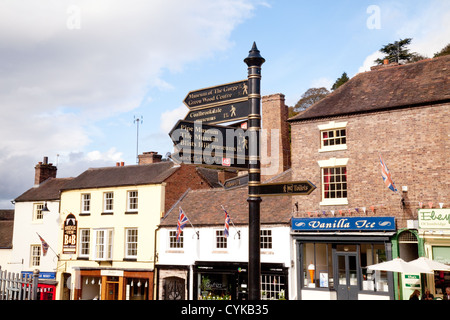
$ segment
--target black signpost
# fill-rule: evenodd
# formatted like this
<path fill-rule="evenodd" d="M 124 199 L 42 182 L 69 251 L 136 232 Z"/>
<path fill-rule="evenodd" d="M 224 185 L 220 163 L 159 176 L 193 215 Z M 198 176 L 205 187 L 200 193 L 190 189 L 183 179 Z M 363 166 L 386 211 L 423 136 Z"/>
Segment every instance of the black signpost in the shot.
<path fill-rule="evenodd" d="M 260 159 L 261 93 L 261 66 L 265 61 L 254 43 L 249 55 L 244 60 L 248 67 L 248 80 L 244 80 L 189 92 L 183 102 L 190 110 L 184 120 L 179 120 L 169 134 L 174 144 L 175 151 L 171 157 L 178 162 L 209 167 L 229 168 L 248 171 L 248 175 L 244 178 L 237 179 L 229 182 L 226 188 L 231 188 L 248 183 L 249 223 L 248 300 L 260 300 L 261 267 L 260 258 L 260 210 L 261 196 L 294 195 L 308 195 L 316 188 L 310 181 L 300 181 L 266 184 L 261 185 L 260 181 L 261 171 Z M 247 130 L 230 126 L 220 126 L 215 124 L 235 121 L 247 120 Z"/>

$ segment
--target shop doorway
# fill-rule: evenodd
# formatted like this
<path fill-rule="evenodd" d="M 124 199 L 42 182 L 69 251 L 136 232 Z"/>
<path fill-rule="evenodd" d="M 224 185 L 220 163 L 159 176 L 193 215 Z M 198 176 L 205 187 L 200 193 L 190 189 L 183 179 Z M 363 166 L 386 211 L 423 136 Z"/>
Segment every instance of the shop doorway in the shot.
<path fill-rule="evenodd" d="M 358 300 L 359 283 L 357 261 L 357 252 L 337 252 L 336 255 L 335 279 L 337 279 L 336 290 L 337 288 L 337 300 Z"/>
<path fill-rule="evenodd" d="M 117 282 L 107 282 L 107 289 L 106 296 L 106 300 L 118 300 L 119 283 Z"/>

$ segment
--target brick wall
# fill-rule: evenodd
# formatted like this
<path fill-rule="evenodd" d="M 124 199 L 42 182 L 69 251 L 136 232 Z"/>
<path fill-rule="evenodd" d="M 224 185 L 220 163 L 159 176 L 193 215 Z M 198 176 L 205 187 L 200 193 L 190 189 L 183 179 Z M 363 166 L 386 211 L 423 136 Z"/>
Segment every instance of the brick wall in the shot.
<path fill-rule="evenodd" d="M 180 168 L 173 174 L 165 180 L 166 185 L 165 190 L 165 212 L 167 212 L 180 198 L 186 191 L 187 189 L 191 188 L 192 190 L 199 189 L 207 189 L 211 188 L 210 186 L 198 173 L 195 166 L 189 165 L 181 164 Z"/>
<path fill-rule="evenodd" d="M 443 202 L 445 207 L 450 207 L 450 138 L 450 104 L 425 107 L 419 107 L 407 109 L 298 123 L 292 123 L 292 163 L 294 180 L 309 180 L 318 187 L 310 196 L 293 197 L 293 204 L 298 201 L 299 207 L 298 216 L 307 216 L 307 212 L 319 212 L 326 211 L 327 216 L 331 216 L 331 210 L 335 210 L 335 214 L 339 217 L 339 209 L 349 216 L 348 209 L 352 209 L 351 216 L 364 215 L 361 208 L 366 207 L 366 214 L 378 216 L 396 216 L 398 229 L 406 227 L 406 220 L 416 220 L 419 201 L 427 207 L 429 202 L 433 202 L 433 208 L 439 208 L 439 202 Z M 321 171 L 317 161 L 333 158 L 348 158 L 347 171 L 348 205 L 334 206 L 321 206 L 322 194 Z M 318 125 L 326 124 L 333 120 L 339 122 L 347 122 L 347 150 L 318 153 L 320 146 L 320 132 Z M 380 171 L 379 154 L 381 154 L 389 169 L 399 192 L 395 194 L 384 185 Z M 408 191 L 403 194 L 401 186 L 408 186 Z M 405 205 L 402 209 L 401 202 L 402 195 Z M 374 207 L 375 212 L 373 214 L 370 206 Z M 354 209 L 359 208 L 359 215 Z"/>

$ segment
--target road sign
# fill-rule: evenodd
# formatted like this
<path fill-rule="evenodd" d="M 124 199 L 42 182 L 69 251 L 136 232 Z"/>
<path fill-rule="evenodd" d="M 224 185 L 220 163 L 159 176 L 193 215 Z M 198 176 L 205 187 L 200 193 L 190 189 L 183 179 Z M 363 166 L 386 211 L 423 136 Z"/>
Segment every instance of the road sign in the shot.
<path fill-rule="evenodd" d="M 183 101 L 188 108 L 192 110 L 201 107 L 210 106 L 210 107 L 219 105 L 235 103 L 248 100 L 248 80 L 244 80 L 235 82 L 193 91 L 189 92 Z"/>
<path fill-rule="evenodd" d="M 308 195 L 317 188 L 309 181 L 293 181 L 295 182 L 276 183 L 272 183 L 259 185 L 259 196 L 272 196 L 295 195 Z"/>
<path fill-rule="evenodd" d="M 249 107 L 248 100 L 245 101 L 217 106 L 207 107 L 199 109 L 191 110 L 189 112 L 186 116 L 184 120 L 193 121 L 201 121 L 204 123 L 212 124 L 216 124 L 234 121 L 239 120 L 243 120 L 248 118 L 249 111 Z"/>
<path fill-rule="evenodd" d="M 179 120 L 169 134 L 175 146 L 175 151 L 172 155 L 173 158 L 184 163 L 193 164 L 216 165 L 216 166 L 233 168 L 248 169 L 248 154 L 249 138 L 246 131 L 232 127 L 204 124 L 200 121 L 192 122 L 194 121 Z"/>

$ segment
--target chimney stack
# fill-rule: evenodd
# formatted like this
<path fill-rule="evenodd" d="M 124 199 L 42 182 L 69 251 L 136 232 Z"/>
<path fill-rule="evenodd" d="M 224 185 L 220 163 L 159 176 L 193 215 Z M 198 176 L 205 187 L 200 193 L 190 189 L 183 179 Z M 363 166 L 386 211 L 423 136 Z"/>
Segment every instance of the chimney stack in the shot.
<path fill-rule="evenodd" d="M 139 165 L 148 164 L 157 163 L 161 162 L 162 158 L 162 155 L 160 155 L 156 152 L 152 151 L 148 152 L 143 152 L 143 154 L 139 155 L 138 156 L 138 161 Z"/>
<path fill-rule="evenodd" d="M 267 146 L 267 154 L 261 154 L 261 182 L 266 181 L 274 176 L 283 172 L 291 167 L 291 160 L 289 136 L 289 125 L 287 121 L 288 117 L 288 108 L 285 104 L 285 96 L 280 93 L 262 97 L 262 128 L 267 134 L 266 138 Z M 274 142 L 278 144 L 278 150 L 273 150 L 275 154 L 272 154 L 272 136 L 278 133 L 278 141 Z"/>
<path fill-rule="evenodd" d="M 44 157 L 42 162 L 38 162 L 38 163 L 35 167 L 35 183 L 34 181 L 35 186 L 37 186 L 49 178 L 56 178 L 57 168 L 57 167 L 52 165 L 52 163 L 48 163 L 48 157 Z"/>

